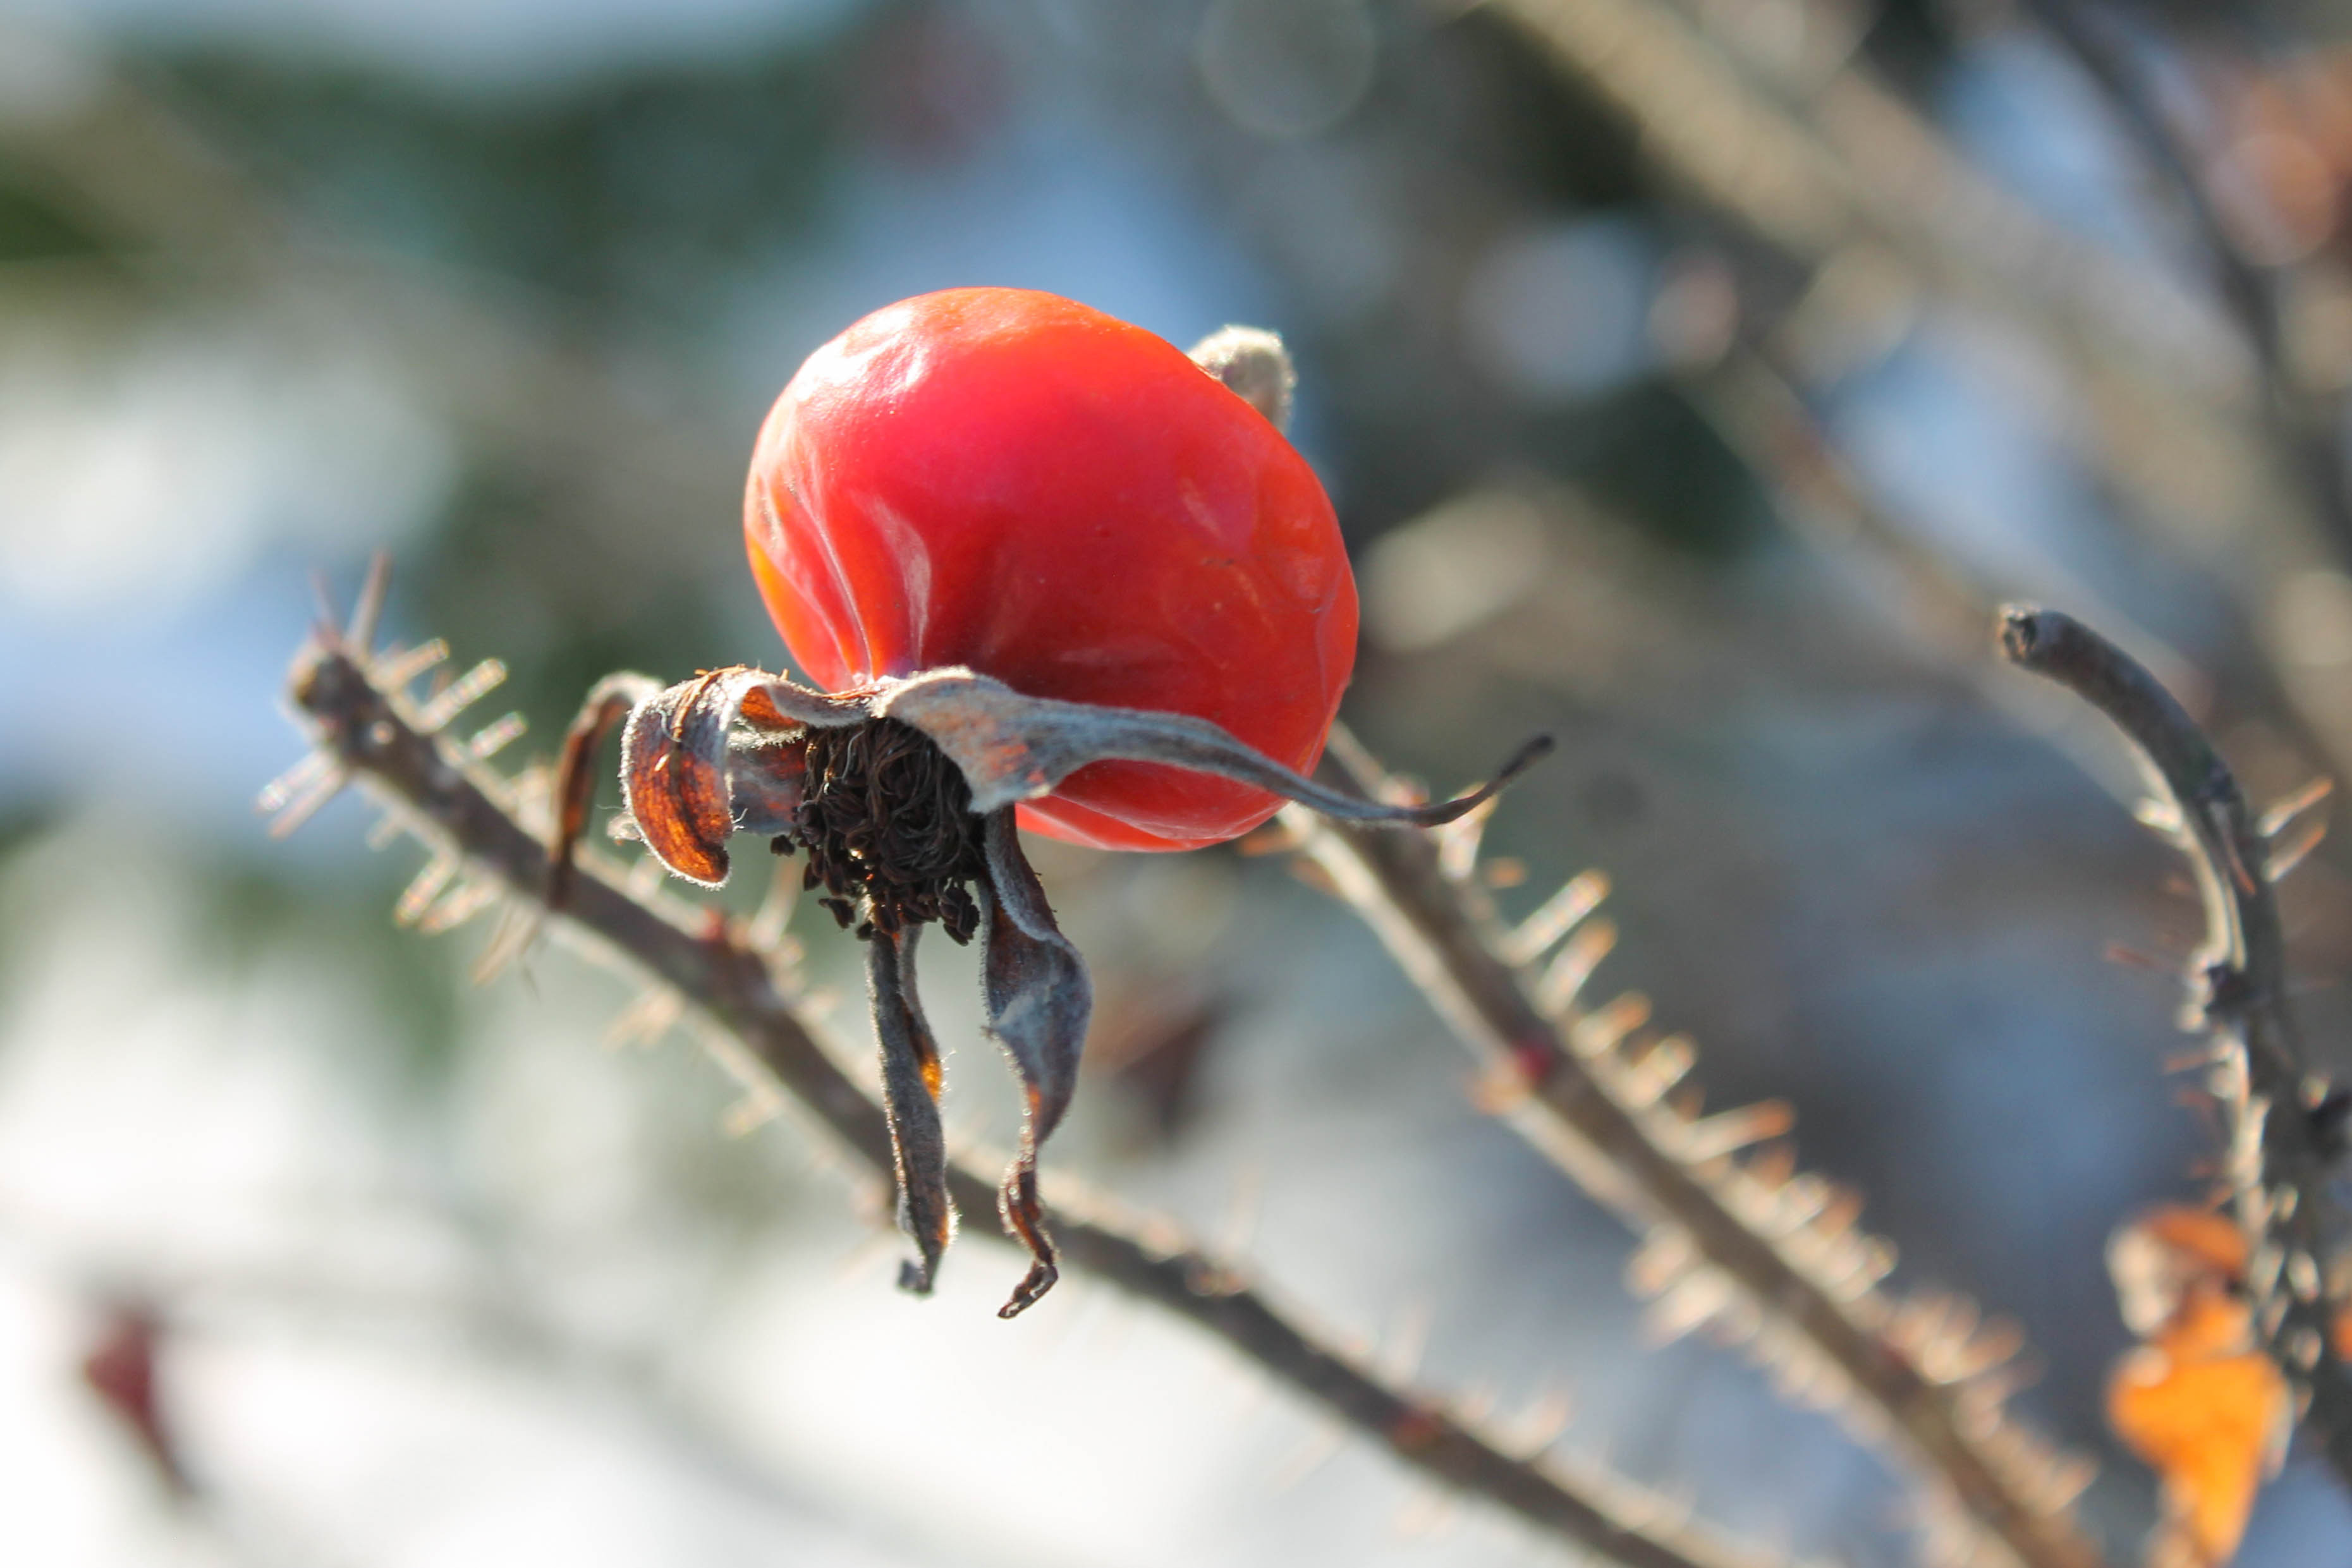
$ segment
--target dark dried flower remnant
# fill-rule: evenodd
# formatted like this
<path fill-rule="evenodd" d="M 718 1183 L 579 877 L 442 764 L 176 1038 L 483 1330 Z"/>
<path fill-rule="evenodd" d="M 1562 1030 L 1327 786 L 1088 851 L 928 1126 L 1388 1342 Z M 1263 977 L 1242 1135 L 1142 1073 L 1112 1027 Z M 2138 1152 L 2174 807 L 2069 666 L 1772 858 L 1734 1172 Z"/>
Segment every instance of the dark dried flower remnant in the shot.
<path fill-rule="evenodd" d="M 860 938 L 896 934 L 908 925 L 935 920 L 959 946 L 970 942 L 981 917 L 969 885 L 986 877 L 978 819 L 971 811 L 971 790 L 961 773 L 923 733 L 897 719 L 882 718 L 849 727 L 812 729 L 805 739 L 803 793 L 794 830 L 772 841 L 779 854 L 803 848 L 809 856 L 803 885 L 828 893 L 823 902 L 844 928 L 855 927 Z"/>

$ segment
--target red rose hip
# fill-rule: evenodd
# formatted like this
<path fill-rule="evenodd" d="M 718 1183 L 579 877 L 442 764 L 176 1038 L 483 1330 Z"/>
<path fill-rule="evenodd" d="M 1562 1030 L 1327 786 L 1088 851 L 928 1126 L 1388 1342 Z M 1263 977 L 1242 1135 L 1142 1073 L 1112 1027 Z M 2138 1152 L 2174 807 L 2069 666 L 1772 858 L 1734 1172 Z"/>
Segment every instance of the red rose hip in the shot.
<path fill-rule="evenodd" d="M 840 692 L 940 666 L 965 665 L 1030 696 L 1197 716 L 1300 773 L 1314 768 L 1352 667 L 1359 617 L 1355 588 L 1331 506 L 1308 465 L 1264 415 L 1166 340 L 1078 303 L 1034 290 L 967 287 L 922 296 L 870 314 L 812 355 L 783 392 L 760 434 L 747 487 L 745 528 L 754 579 L 794 659 L 820 687 Z M 1281 803 L 1274 793 L 1236 780 L 1144 761 L 1090 763 L 1019 810 L 1024 826 L 1056 838 L 1113 849 L 1182 849 L 1230 839 L 1263 822 Z"/>

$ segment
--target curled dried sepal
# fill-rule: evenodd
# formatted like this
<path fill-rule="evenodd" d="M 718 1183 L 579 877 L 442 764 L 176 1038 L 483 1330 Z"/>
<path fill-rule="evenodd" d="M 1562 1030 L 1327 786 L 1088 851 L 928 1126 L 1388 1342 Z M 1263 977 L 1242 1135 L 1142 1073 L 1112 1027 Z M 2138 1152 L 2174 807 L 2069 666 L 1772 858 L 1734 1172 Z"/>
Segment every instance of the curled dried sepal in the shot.
<path fill-rule="evenodd" d="M 788 829 L 798 809 L 803 765 L 792 737 L 809 726 L 855 725 L 867 716 L 862 705 L 834 699 L 745 666 L 703 673 L 694 680 L 666 687 L 641 674 L 613 674 L 597 683 L 568 733 L 554 780 L 556 834 L 551 847 L 548 906 L 560 908 L 570 885 L 572 858 L 584 830 L 593 788 L 593 759 L 606 735 L 625 716 L 621 773 L 627 807 L 647 848 L 674 873 L 705 885 L 720 885 L 730 869 L 724 842 L 737 831 L 772 834 Z"/>
<path fill-rule="evenodd" d="M 551 848 L 544 902 L 550 909 L 561 908 L 568 900 L 574 873 L 573 849 L 584 832 L 593 799 L 593 760 L 610 729 L 638 706 L 660 695 L 661 687 L 652 677 L 622 672 L 598 681 L 568 729 L 560 755 L 553 787 L 554 841 Z"/>
<path fill-rule="evenodd" d="M 950 666 L 881 685 L 871 699 L 874 713 L 898 718 L 929 735 L 962 769 L 972 791 L 972 810 L 982 814 L 1048 793 L 1068 775 L 1089 763 L 1113 759 L 1149 762 L 1233 779 L 1299 802 L 1328 817 L 1368 823 L 1427 827 L 1441 825 L 1472 811 L 1553 747 L 1549 737 L 1538 737 L 1523 747 L 1486 786 L 1454 800 L 1423 806 L 1387 805 L 1328 789 L 1269 758 L 1211 722 L 1190 716 L 1103 706 L 1026 696 L 989 676 Z"/>
<path fill-rule="evenodd" d="M 982 890 L 982 978 L 988 1030 L 1003 1046 L 1024 1086 L 1026 1113 L 1019 1148 L 999 1194 L 1003 1222 L 1031 1250 L 1033 1267 L 999 1314 L 1010 1318 L 1032 1305 L 1057 1278 L 1055 1255 L 1044 1224 L 1036 1176 L 1037 1149 L 1057 1125 L 1073 1094 L 1091 1010 L 1091 984 L 1082 957 L 1059 930 L 1040 883 L 1022 851 L 1011 810 L 1003 808 L 987 818 L 984 850 L 990 876 Z"/>

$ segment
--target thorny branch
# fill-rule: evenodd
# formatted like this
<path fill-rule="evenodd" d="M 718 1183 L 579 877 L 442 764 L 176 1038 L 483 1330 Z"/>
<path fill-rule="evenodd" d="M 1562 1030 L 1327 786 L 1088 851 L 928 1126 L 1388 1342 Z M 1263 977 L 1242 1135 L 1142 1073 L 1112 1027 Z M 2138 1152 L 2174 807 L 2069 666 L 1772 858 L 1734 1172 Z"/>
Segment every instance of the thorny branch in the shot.
<path fill-rule="evenodd" d="M 1556 1463 L 1514 1458 L 1429 1400 L 1384 1383 L 1276 1310 L 1229 1266 L 1065 1190 L 1054 1205 L 1063 1259 L 1109 1284 L 1193 1322 L 1428 1476 L 1501 1507 L 1551 1535 L 1633 1568 L 1759 1568 L 1771 1560 L 1679 1523 L 1655 1500 L 1616 1478 L 1566 1474 Z M 405 679 L 422 666 L 415 653 L 369 658 L 363 632 L 344 637 L 326 629 L 297 656 L 289 695 L 320 750 L 300 790 L 281 798 L 289 814 L 305 815 L 343 782 L 356 777 L 390 807 L 402 825 L 446 857 L 456 856 L 519 899 L 535 901 L 548 882 L 549 863 L 543 843 L 518 820 L 507 785 L 436 734 L 463 705 L 446 694 L 420 708 L 400 694 Z M 718 912 L 626 890 L 599 865 L 583 862 L 566 908 L 551 924 L 625 959 L 698 1009 L 743 1044 L 781 1085 L 807 1105 L 870 1170 L 887 1179 L 894 1153 L 883 1112 L 818 1043 L 760 950 Z M 949 1189 L 959 1206 L 983 1214 L 995 1205 L 995 1182 L 961 1160 L 950 1164 Z"/>
<path fill-rule="evenodd" d="M 1576 995 L 1608 941 L 1571 942 L 1543 969 L 1542 946 L 1505 929 L 1475 874 L 1475 840 L 1435 844 L 1420 836 L 1368 832 L 1290 809 L 1282 820 L 1497 1083 L 1496 1106 L 1521 1135 L 1646 1238 L 1632 1272 L 1675 1332 L 1711 1322 L 1752 1345 L 1793 1395 L 1840 1411 L 1855 1429 L 1927 1482 L 1950 1542 L 1963 1557 L 1990 1543 L 2029 1568 L 2094 1568 L 2101 1557 L 2072 1523 L 2069 1506 L 2089 1474 L 2004 1416 L 2000 1406 L 2018 1379 L 2014 1331 L 1978 1324 L 1974 1308 L 1948 1298 L 1895 1299 L 1875 1286 L 1894 1264 L 1891 1247 L 1853 1228 L 1858 1203 L 1816 1178 L 1794 1176 L 1784 1153 L 1736 1154 L 1789 1130 L 1785 1107 L 1757 1105 L 1703 1118 L 1668 1098 L 1693 1061 L 1687 1040 L 1647 1034 L 1648 1001 L 1633 994 L 1588 1010 Z M 1391 796 L 1396 788 L 1343 732 L 1335 732 L 1331 754 L 1368 794 Z"/>
<path fill-rule="evenodd" d="M 2249 1246 L 2248 1286 L 2265 1342 L 2296 1392 L 2299 1414 L 2318 1434 L 2339 1477 L 2352 1485 L 2352 1383 L 2329 1330 L 2335 1315 L 2325 1263 L 2334 1235 L 2326 1186 L 2343 1152 L 2342 1107 L 2313 1071 L 2287 1005 L 2285 951 L 2273 885 L 2292 857 L 2254 816 L 2231 770 L 2196 722 L 2143 666 L 2095 631 L 2063 612 L 2011 607 L 2000 618 L 2000 647 L 2011 663 L 2064 686 L 2106 716 L 2132 742 L 2166 793 L 2168 835 L 2189 859 L 2204 911 L 2207 938 L 2189 967 L 2189 1024 L 2208 1032 L 2213 1050 L 2207 1086 L 2226 1122 L 2223 1173 Z"/>

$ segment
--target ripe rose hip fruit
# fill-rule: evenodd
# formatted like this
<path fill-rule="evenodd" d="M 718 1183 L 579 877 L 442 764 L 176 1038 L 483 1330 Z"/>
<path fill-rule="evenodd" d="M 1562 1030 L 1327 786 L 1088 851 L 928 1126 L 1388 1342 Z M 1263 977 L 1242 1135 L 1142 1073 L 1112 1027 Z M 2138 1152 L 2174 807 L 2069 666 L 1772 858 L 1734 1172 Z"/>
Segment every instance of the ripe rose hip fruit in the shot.
<path fill-rule="evenodd" d="M 1269 420 L 1166 340 L 1074 301 L 1030 290 L 966 287 L 910 299 L 869 315 L 811 356 L 782 392 L 759 437 L 746 497 L 746 534 L 754 577 L 798 666 L 833 692 L 945 665 L 966 665 L 1032 696 L 1197 716 L 1295 771 L 1312 771 L 1353 664 L 1358 625 L 1356 591 L 1336 518 L 1316 475 Z M 1267 819 L 1281 802 L 1274 793 L 1235 780 L 1145 763 L 1112 760 L 1086 767 L 1019 811 L 1021 825 L 1056 838 L 1114 849 L 1184 849 L 1238 836 Z"/>
<path fill-rule="evenodd" d="M 568 737 L 556 783 L 558 828 L 547 902 L 561 904 L 589 809 L 592 758 L 606 732 L 623 725 L 623 789 L 639 837 L 671 872 L 708 885 L 724 881 L 733 833 L 766 836 L 778 854 L 805 854 L 804 884 L 865 943 L 903 1227 L 917 1245 L 901 1283 L 928 1291 L 954 1224 L 940 1118 L 940 1061 L 915 987 L 916 937 L 932 922 L 960 944 L 980 936 L 985 1017 L 1024 1088 L 1028 1114 L 999 1209 L 1034 1260 L 1003 1314 L 1024 1311 L 1056 1277 L 1036 1183 L 1036 1151 L 1067 1108 L 1091 1009 L 1089 981 L 1023 852 L 1014 825 L 1097 847 L 1174 851 L 1229 840 L 1265 821 L 1286 798 L 1356 822 L 1431 826 L 1465 815 L 1549 746 L 1534 741 L 1485 789 L 1433 807 L 1378 804 L 1310 781 L 1352 664 L 1358 602 L 1328 499 L 1280 429 L 1289 393 L 1289 363 L 1272 335 L 1228 328 L 1187 354 L 1078 303 L 1027 290 L 962 289 L 920 297 L 868 316 L 812 356 L 784 391 L 760 436 L 747 488 L 746 533 L 754 580 L 811 685 L 739 665 L 670 686 L 631 674 L 600 682 Z"/>

